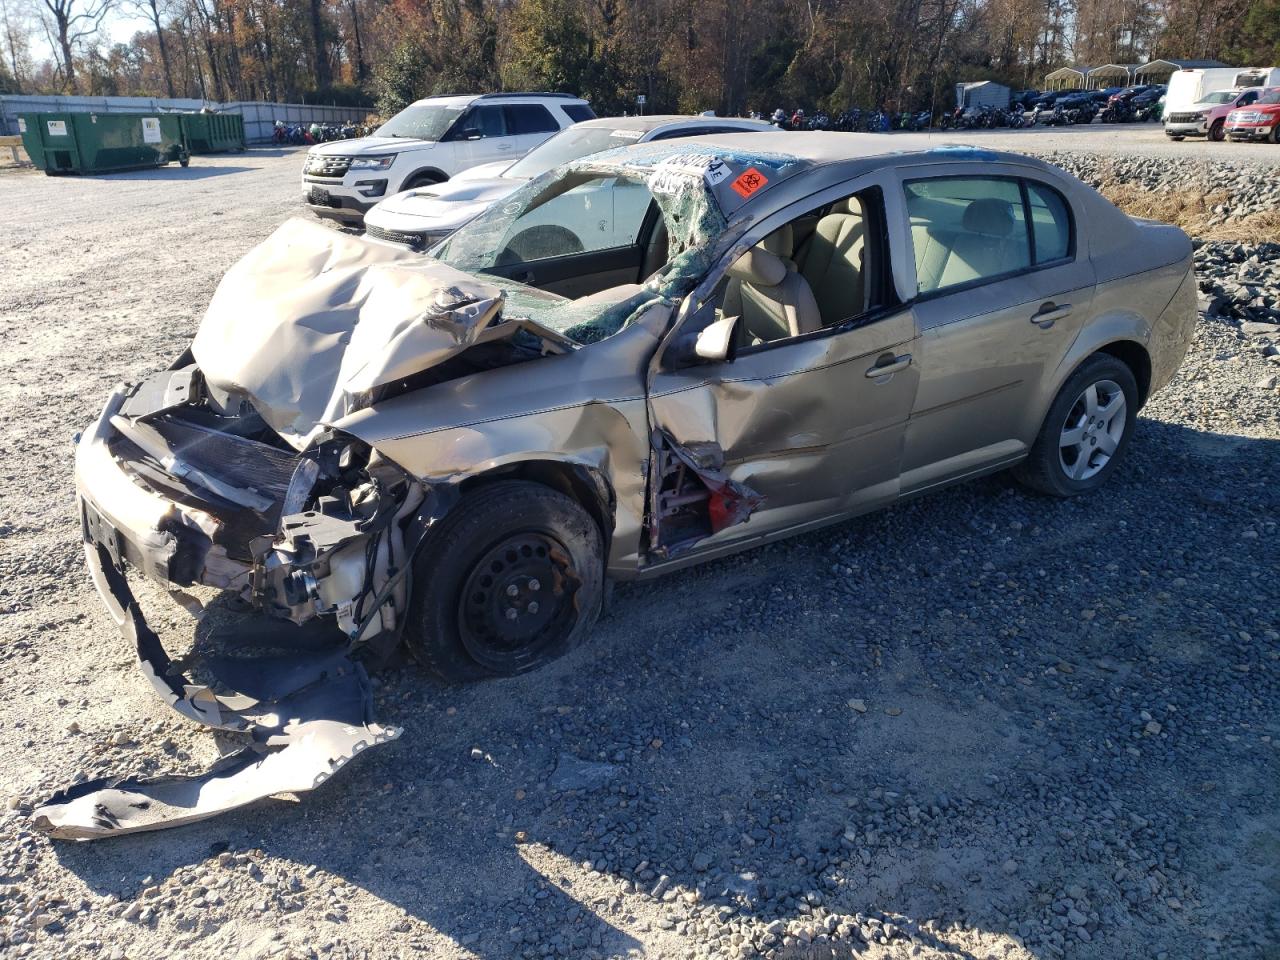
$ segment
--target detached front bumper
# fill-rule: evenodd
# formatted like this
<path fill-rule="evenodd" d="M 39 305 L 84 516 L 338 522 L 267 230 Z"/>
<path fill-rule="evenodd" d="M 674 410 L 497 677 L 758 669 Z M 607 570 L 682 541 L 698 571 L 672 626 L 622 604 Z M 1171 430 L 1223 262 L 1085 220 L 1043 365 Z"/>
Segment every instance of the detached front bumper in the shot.
<path fill-rule="evenodd" d="M 100 547 L 119 569 L 125 561 L 152 579 L 175 588 L 199 583 L 228 590 L 247 583 L 250 565 L 234 560 L 213 543 L 222 523 L 205 510 L 179 503 L 145 488 L 128 475 L 107 447 L 114 430 L 110 421 L 123 407 L 129 388 L 119 384 L 111 394 L 98 420 L 82 435 L 75 453 L 75 478 L 79 516 L 86 550 Z"/>
<path fill-rule="evenodd" d="M 137 571 L 162 584 L 181 602 L 180 587 L 198 583 L 231 589 L 251 587 L 258 564 L 234 560 L 217 542 L 223 524 L 211 513 L 155 492 L 130 475 L 109 447 L 131 391 L 122 385 L 114 390 L 98 420 L 84 433 L 76 448 L 75 467 L 78 504 L 87 568 L 112 620 L 138 656 L 141 671 L 163 701 L 190 720 L 247 737 L 246 747 L 199 776 L 123 780 L 111 777 L 75 785 L 57 793 L 33 812 L 34 826 L 60 839 L 89 839 L 168 827 L 213 816 L 274 794 L 312 790 L 367 747 L 395 739 L 402 731 L 373 722 L 371 688 L 363 666 L 347 654 L 364 630 L 346 641 L 335 631 L 335 643 L 326 650 L 244 657 L 205 657 L 199 661 L 211 682 L 199 684 L 184 673 L 145 618 L 128 580 Z M 379 624 L 383 603 L 395 605 L 393 594 L 405 584 L 386 582 L 370 606 L 369 628 Z M 418 537 L 430 520 L 415 520 Z"/>

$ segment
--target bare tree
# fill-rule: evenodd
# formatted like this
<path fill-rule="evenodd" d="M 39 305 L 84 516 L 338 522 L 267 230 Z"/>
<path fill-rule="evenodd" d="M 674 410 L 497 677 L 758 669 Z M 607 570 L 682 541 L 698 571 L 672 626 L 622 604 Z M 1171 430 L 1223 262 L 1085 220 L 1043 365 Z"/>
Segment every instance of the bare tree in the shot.
<path fill-rule="evenodd" d="M 52 21 L 52 25 L 58 49 L 61 53 L 64 87 L 73 91 L 75 87 L 75 78 L 72 48 L 98 32 L 105 17 L 115 5 L 116 0 L 40 0 Z"/>
<path fill-rule="evenodd" d="M 163 18 L 169 12 L 166 0 L 128 0 L 130 8 L 149 20 L 156 34 L 157 45 L 161 60 L 167 95 L 171 99 L 175 97 L 175 91 L 169 53 L 166 42 Z"/>
<path fill-rule="evenodd" d="M 0 0 L 0 21 L 2 21 L 5 58 L 14 81 L 21 87 L 27 74 L 28 58 L 28 39 L 31 25 L 19 15 L 21 11 L 11 9 L 10 0 Z"/>

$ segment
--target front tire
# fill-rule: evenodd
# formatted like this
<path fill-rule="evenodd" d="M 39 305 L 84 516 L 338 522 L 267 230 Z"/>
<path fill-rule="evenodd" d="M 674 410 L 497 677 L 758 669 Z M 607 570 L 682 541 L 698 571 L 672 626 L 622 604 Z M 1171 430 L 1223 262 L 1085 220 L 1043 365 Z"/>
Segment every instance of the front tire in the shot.
<path fill-rule="evenodd" d="M 1135 377 L 1129 367 L 1119 359 L 1105 354 L 1095 354 L 1086 360 L 1065 383 L 1052 404 L 1028 457 L 1012 471 L 1016 479 L 1033 490 L 1058 497 L 1069 497 L 1092 492 L 1106 482 L 1125 452 L 1132 434 L 1140 401 Z"/>
<path fill-rule="evenodd" d="M 417 659 L 447 681 L 469 681 L 491 676 L 510 676 L 533 670 L 570 651 L 585 639 L 600 612 L 604 578 L 603 537 L 594 519 L 576 501 L 540 483 L 504 481 L 485 486 L 464 498 L 431 534 L 414 564 L 414 585 L 406 628 L 406 644 Z"/>
<path fill-rule="evenodd" d="M 401 191 L 434 185 L 445 182 L 444 178 L 436 174 L 430 173 L 422 173 L 411 176 L 401 187 Z"/>
<path fill-rule="evenodd" d="M 1212 124 L 1208 132 L 1208 139 L 1213 142 L 1222 142 L 1225 138 L 1225 128 L 1223 119 L 1219 119 Z"/>

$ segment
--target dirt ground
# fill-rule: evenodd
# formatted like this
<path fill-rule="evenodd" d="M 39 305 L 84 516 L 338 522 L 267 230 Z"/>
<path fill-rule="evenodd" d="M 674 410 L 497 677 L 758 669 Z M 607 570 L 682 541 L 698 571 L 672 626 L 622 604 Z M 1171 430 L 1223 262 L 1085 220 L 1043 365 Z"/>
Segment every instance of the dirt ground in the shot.
<path fill-rule="evenodd" d="M 297 150 L 258 150 L 160 170 L 92 179 L 0 173 L 4 226 L 0 315 L 0 899 L 0 952 L 13 957 L 725 957 L 1278 958 L 1280 945 L 1280 392 L 1259 385 L 1280 368 L 1227 323 L 1204 321 L 1179 378 L 1144 409 L 1129 458 L 1105 492 L 1083 501 L 1047 502 L 995 477 L 643 586 L 620 586 L 592 642 L 547 670 L 517 679 L 447 688 L 404 661 L 377 676 L 377 717 L 406 731 L 298 803 L 278 800 L 185 829 L 86 844 L 52 842 L 32 830 L 26 816 L 53 788 L 90 775 L 198 770 L 215 757 L 214 740 L 158 703 L 86 578 L 73 508 L 72 443 L 114 385 L 164 366 L 184 349 L 223 270 L 299 208 Z M 1154 127 L 1127 149 L 1266 151 L 1241 145 L 1168 144 Z M 1113 148 L 1116 131 L 1052 132 L 1074 149 Z M 192 629 L 176 607 L 165 624 L 172 635 Z"/>

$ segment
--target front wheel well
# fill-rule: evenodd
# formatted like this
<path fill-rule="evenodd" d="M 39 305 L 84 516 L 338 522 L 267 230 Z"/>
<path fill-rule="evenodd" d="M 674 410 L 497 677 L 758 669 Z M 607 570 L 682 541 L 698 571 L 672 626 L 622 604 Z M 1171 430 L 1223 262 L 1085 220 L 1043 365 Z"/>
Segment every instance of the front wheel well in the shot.
<path fill-rule="evenodd" d="M 464 495 L 483 486 L 503 480 L 523 480 L 549 487 L 569 497 L 585 509 L 600 529 L 607 556 L 613 530 L 616 501 L 611 486 L 599 471 L 589 467 L 555 460 L 530 460 L 507 465 L 464 480 L 460 488 Z"/>
<path fill-rule="evenodd" d="M 1113 356 L 1128 366 L 1134 377 L 1138 387 L 1140 407 L 1144 404 L 1149 394 L 1152 373 L 1150 356 L 1143 345 L 1135 341 L 1126 340 L 1111 343 L 1099 348 L 1098 352 Z"/>
<path fill-rule="evenodd" d="M 403 182 L 400 190 L 405 190 L 424 185 L 444 182 L 449 179 L 447 174 L 435 168 L 425 168 L 412 172 Z"/>

